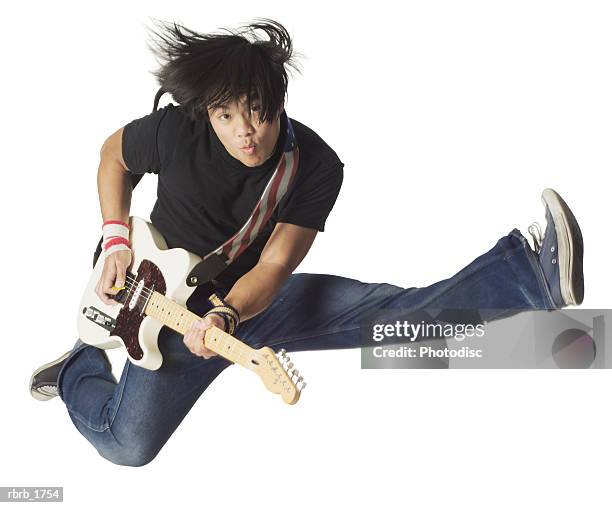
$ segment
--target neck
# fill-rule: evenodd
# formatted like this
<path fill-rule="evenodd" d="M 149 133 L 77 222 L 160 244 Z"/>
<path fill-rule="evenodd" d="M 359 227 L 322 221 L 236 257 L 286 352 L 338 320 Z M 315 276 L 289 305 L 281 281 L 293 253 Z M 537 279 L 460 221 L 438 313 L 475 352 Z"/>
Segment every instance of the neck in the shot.
<path fill-rule="evenodd" d="M 184 336 L 193 322 L 200 320 L 202 318 L 158 292 L 154 291 L 150 296 L 145 308 L 145 314 L 154 318 Z M 206 331 L 204 342 L 205 346 L 209 349 L 233 362 L 253 370 L 250 360 L 255 350 L 229 334 L 214 326 Z"/>

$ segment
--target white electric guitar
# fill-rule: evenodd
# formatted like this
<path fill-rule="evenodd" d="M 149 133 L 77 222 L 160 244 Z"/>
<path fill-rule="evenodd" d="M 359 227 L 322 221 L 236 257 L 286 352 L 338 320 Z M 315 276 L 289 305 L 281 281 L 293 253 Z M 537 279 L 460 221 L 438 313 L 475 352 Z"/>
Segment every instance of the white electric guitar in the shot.
<path fill-rule="evenodd" d="M 158 333 L 164 325 L 184 335 L 193 321 L 202 319 L 184 306 L 195 289 L 184 282 L 194 266 L 201 262 L 201 257 L 181 248 L 168 249 L 164 238 L 150 222 L 132 215 L 129 219 L 132 262 L 126 274 L 125 288 L 112 297 L 119 305 L 106 305 L 94 291 L 104 268 L 104 254 L 99 256 L 80 303 L 77 320 L 78 334 L 83 342 L 104 349 L 125 347 L 130 361 L 134 364 L 150 370 L 159 370 L 163 360 L 158 344 Z M 205 332 L 205 346 L 221 356 L 258 374 L 269 391 L 280 395 L 287 404 L 297 403 L 301 390 L 307 385 L 282 348 L 277 354 L 269 346 L 256 350 L 214 325 Z"/>

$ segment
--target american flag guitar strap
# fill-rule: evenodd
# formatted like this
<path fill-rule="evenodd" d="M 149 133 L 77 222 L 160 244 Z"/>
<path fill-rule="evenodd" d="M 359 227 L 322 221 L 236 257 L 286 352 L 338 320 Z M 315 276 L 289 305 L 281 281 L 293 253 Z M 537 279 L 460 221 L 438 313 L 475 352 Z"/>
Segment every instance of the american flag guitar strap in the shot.
<path fill-rule="evenodd" d="M 186 282 L 187 286 L 196 286 L 211 281 L 219 274 L 250 245 L 261 231 L 271 216 L 276 207 L 290 187 L 296 176 L 299 160 L 299 152 L 292 125 L 285 111 L 287 130 L 282 155 L 260 198 L 247 221 L 240 230 L 220 246 L 209 253 L 193 268 L 187 277 Z"/>

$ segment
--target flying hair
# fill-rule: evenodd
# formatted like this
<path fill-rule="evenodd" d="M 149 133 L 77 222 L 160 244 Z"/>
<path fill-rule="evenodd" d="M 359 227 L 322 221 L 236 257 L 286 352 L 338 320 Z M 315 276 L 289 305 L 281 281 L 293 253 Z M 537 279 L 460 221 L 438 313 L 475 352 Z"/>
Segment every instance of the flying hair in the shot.
<path fill-rule="evenodd" d="M 245 95 L 249 112 L 252 108 L 252 101 L 259 100 L 261 106 L 260 121 L 272 123 L 283 107 L 287 93 L 288 79 L 287 69 L 292 68 L 299 72 L 291 38 L 287 30 L 279 22 L 266 18 L 256 18 L 254 22 L 235 29 L 222 28 L 220 33 L 199 33 L 175 22 L 153 21 L 159 28 L 158 32 L 150 29 L 154 38 L 147 45 L 154 54 L 160 67 L 152 72 L 162 89 L 171 94 L 174 100 L 185 107 L 193 120 L 208 119 L 208 108 L 216 109 Z M 258 30 L 265 34 L 265 38 L 259 37 Z"/>

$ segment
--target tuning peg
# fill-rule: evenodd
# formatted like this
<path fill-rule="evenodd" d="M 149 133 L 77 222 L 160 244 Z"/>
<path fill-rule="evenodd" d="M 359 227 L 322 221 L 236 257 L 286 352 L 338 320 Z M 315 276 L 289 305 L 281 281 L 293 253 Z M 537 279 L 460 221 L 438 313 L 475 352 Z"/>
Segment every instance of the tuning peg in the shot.
<path fill-rule="evenodd" d="M 295 365 L 291 362 L 288 362 L 286 365 L 286 369 L 288 370 L 293 369 L 291 368 Z"/>
<path fill-rule="evenodd" d="M 299 393 L 300 392 L 306 387 L 306 383 L 304 381 L 301 386 L 298 389 Z"/>
<path fill-rule="evenodd" d="M 286 352 L 287 351 L 283 348 L 279 350 L 278 353 L 280 356 L 284 356 Z"/>
<path fill-rule="evenodd" d="M 295 382 L 296 384 L 301 382 L 302 380 L 303 382 L 303 377 L 301 376 L 299 376 L 297 380 Z"/>
<path fill-rule="evenodd" d="M 299 370 L 297 369 L 293 369 L 291 373 L 292 378 L 293 376 L 297 376 L 299 374 Z"/>

